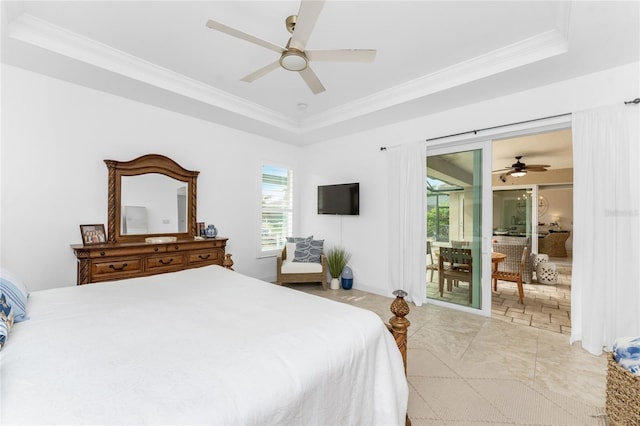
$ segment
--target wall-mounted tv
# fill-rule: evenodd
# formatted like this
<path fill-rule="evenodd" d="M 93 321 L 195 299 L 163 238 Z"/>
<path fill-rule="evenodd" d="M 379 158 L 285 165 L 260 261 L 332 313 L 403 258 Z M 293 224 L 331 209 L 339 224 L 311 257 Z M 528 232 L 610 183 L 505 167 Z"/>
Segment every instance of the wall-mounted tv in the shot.
<path fill-rule="evenodd" d="M 349 183 L 347 184 L 342 184 L 318 186 L 318 214 L 341 215 L 359 215 L 359 183 Z"/>

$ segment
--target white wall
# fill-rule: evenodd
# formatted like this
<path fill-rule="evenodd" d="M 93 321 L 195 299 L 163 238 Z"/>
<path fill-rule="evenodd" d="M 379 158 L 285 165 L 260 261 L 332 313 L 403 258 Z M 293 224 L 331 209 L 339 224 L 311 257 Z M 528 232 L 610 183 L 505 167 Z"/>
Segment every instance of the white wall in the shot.
<path fill-rule="evenodd" d="M 220 236 L 229 237 L 228 252 L 232 253 L 237 271 L 260 278 L 275 277 L 275 258 L 256 259 L 259 226 L 260 174 L 263 161 L 294 166 L 299 149 L 285 144 L 39 75 L 9 66 L 2 65 L 2 173 L 1 263 L 22 278 L 32 290 L 71 285 L 76 283 L 76 260 L 69 244 L 81 243 L 79 224 L 107 223 L 107 170 L 103 159 L 127 161 L 144 154 L 155 153 L 168 156 L 187 169 L 200 171 L 198 182 L 198 220 L 217 225 Z"/>
<path fill-rule="evenodd" d="M 260 168 L 263 162 L 292 165 L 297 171 L 299 234 L 325 239 L 326 246 L 342 244 L 353 253 L 354 287 L 388 296 L 388 231 L 386 154 L 379 147 L 397 145 L 458 132 L 570 112 L 619 102 L 636 97 L 639 92 L 640 62 L 592 75 L 340 138 L 303 148 L 296 148 L 281 143 L 3 65 L 2 70 L 2 170 L 1 264 L 22 277 L 33 290 L 76 284 L 75 258 L 69 244 L 80 243 L 79 224 L 106 222 L 107 174 L 103 159 L 128 160 L 147 153 L 162 154 L 172 158 L 184 167 L 201 171 L 198 183 L 198 220 L 216 224 L 220 235 L 230 238 L 228 251 L 234 254 L 237 270 L 252 276 L 269 279 L 274 276 L 275 259 L 256 259 L 259 224 Z M 316 214 L 316 185 L 360 181 L 361 198 L 360 217 L 321 216 Z"/>
<path fill-rule="evenodd" d="M 618 103 L 637 97 L 640 92 L 640 62 L 629 65 L 535 89 L 392 125 L 332 140 L 304 148 L 304 156 L 307 175 L 301 186 L 304 199 L 301 203 L 301 233 L 324 237 L 327 245 L 341 243 L 353 253 L 351 265 L 354 271 L 354 287 L 384 295 L 390 295 L 387 260 L 389 256 L 387 228 L 388 215 L 387 172 L 385 151 L 380 151 L 379 146 L 393 146 L 466 131 L 588 109 L 600 106 Z M 315 188 L 318 184 L 352 182 L 361 183 L 361 199 L 360 216 L 342 219 L 342 230 L 338 218 L 318 216 L 315 211 Z"/>

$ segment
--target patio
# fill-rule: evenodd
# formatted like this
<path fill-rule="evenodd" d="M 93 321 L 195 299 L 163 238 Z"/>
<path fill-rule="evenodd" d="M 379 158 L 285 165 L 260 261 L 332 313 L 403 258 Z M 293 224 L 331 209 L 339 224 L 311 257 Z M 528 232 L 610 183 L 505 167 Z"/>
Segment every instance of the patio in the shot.
<path fill-rule="evenodd" d="M 516 323 L 569 335 L 571 331 L 571 257 L 557 258 L 553 257 L 549 260 L 557 265 L 558 277 L 558 284 L 554 285 L 539 284 L 535 279 L 529 284 L 524 283 L 524 304 L 518 304 L 518 295 L 516 283 L 503 281 L 498 281 L 498 290 L 492 293 L 492 318 L 503 321 Z M 460 305 L 468 305 L 468 283 L 461 282 L 458 287 L 453 287 L 451 292 L 445 291 L 441 298 L 438 289 L 437 270 L 432 281 L 427 283 L 427 295 L 429 299 L 441 300 Z M 426 272 L 429 280 L 430 272 Z"/>

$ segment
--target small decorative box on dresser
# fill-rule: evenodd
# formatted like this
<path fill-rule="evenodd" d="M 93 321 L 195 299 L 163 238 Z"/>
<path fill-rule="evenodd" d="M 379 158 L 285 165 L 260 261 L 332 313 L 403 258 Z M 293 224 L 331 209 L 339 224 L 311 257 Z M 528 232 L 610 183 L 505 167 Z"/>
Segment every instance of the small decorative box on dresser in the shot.
<path fill-rule="evenodd" d="M 233 262 L 230 254 L 225 253 L 228 238 L 204 238 L 199 235 L 197 224 L 197 179 L 199 172 L 185 169 L 169 158 L 158 154 L 148 154 L 126 162 L 104 160 L 108 170 L 108 196 L 107 200 L 108 236 L 106 243 L 85 243 L 71 246 L 77 258 L 77 285 L 145 276 L 216 264 L 232 270 Z"/>
<path fill-rule="evenodd" d="M 215 264 L 222 265 L 225 258 L 226 237 L 200 240 L 178 240 L 174 242 L 158 243 L 132 242 L 84 246 L 80 244 L 71 246 L 78 260 L 77 279 L 77 285 L 105 281 L 109 281 L 150 275 Z"/>

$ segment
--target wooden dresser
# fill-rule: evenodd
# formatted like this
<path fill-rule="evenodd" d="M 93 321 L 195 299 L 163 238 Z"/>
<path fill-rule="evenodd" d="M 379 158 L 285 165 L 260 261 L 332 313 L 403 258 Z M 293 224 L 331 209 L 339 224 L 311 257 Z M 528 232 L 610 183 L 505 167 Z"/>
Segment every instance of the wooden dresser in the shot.
<path fill-rule="evenodd" d="M 94 245 L 84 245 L 80 244 L 71 246 L 78 260 L 77 271 L 77 285 L 145 276 L 214 264 L 230 267 L 225 261 L 225 250 L 227 238 L 203 239 L 205 240 L 184 239 L 166 243 L 124 242 L 126 243 L 110 243 Z"/>
<path fill-rule="evenodd" d="M 129 161 L 104 160 L 108 170 L 108 186 L 107 209 L 108 229 L 106 243 L 94 243 L 83 235 L 84 244 L 71 245 L 77 259 L 77 285 L 146 276 L 217 264 L 232 270 L 233 262 L 230 254 L 225 253 L 227 238 L 200 238 L 197 223 L 197 178 L 200 172 L 185 169 L 170 158 L 157 154 L 148 154 Z M 144 226 L 129 227 L 126 205 L 145 210 L 143 218 Z M 145 242 L 153 239 L 157 242 Z"/>

